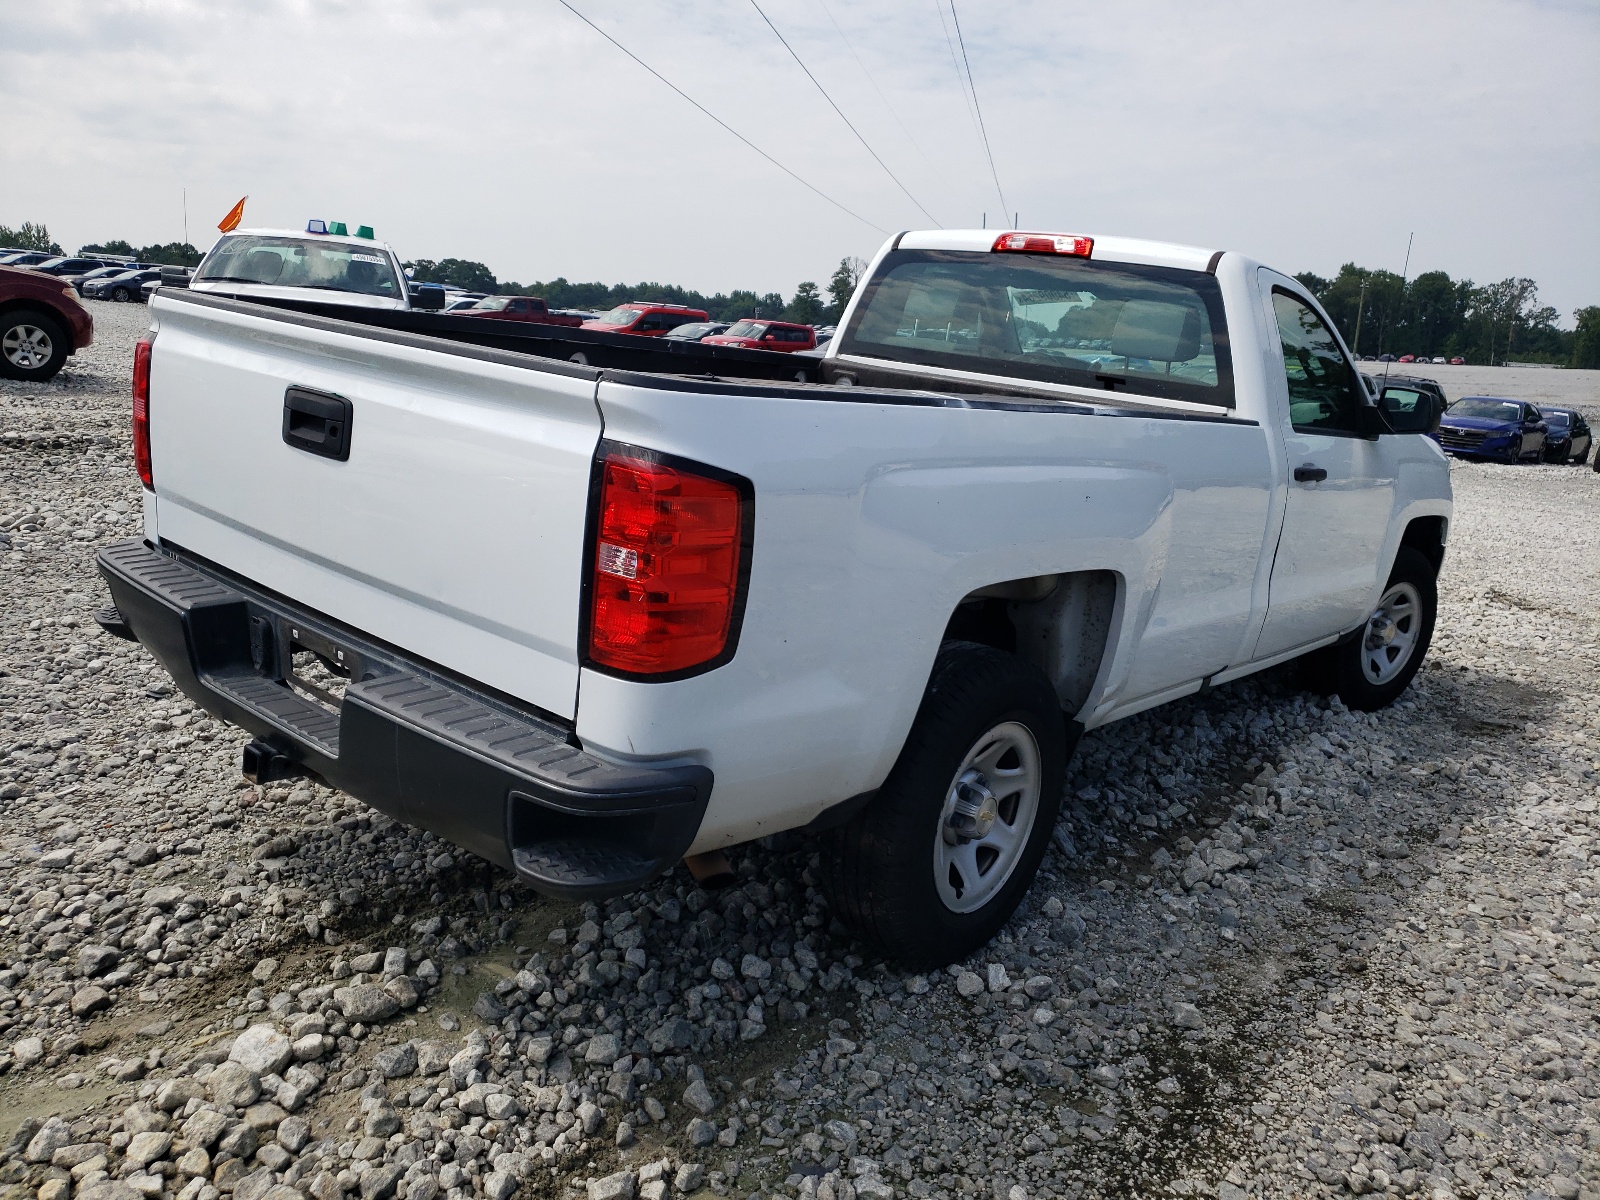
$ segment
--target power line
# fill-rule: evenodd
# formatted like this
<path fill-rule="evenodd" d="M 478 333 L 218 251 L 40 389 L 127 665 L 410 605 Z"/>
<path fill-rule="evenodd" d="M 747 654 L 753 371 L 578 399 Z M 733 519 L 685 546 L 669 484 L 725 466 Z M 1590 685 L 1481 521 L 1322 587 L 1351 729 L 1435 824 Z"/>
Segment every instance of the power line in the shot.
<path fill-rule="evenodd" d="M 974 133 L 978 132 L 978 126 L 973 110 L 971 100 L 968 94 L 966 81 L 962 73 L 955 46 L 950 34 L 949 24 L 946 20 L 944 6 L 941 0 L 932 0 L 939 18 L 958 83 L 964 106 L 973 125 Z"/>
<path fill-rule="evenodd" d="M 887 97 L 843 30 L 832 13 L 826 0 L 819 0 L 820 4 L 841 40 L 885 106 L 910 142 L 930 168 L 934 170 L 948 187 L 948 182 L 943 172 L 928 155 Z"/>
<path fill-rule="evenodd" d="M 942 228 L 939 222 L 909 191 L 851 122 L 761 8 L 757 0 L 750 0 L 751 4 L 807 76 L 862 145 L 897 186 L 925 216 L 937 226 Z"/>
<path fill-rule="evenodd" d="M 1001 188 L 981 112 L 960 27 L 954 0 L 950 0 L 951 15 L 961 49 L 962 61 L 965 66 L 968 84 L 971 91 L 973 106 L 976 111 L 980 131 L 993 178 L 1002 205 L 1001 218 L 1009 208 Z"/>
<path fill-rule="evenodd" d="M 741 134 L 646 63 L 612 36 L 591 21 L 566 0 L 557 0 L 561 5 L 686 101 L 763 158 L 815 194 L 854 219 L 884 234 L 888 231 L 856 213 L 803 178 Z"/>

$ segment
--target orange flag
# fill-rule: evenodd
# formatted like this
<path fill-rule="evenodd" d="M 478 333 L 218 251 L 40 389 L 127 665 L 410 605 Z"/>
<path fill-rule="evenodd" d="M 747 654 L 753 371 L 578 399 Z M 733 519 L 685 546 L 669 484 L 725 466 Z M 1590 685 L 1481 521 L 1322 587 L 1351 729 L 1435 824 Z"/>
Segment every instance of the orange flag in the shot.
<path fill-rule="evenodd" d="M 242 220 L 244 209 L 244 205 L 249 196 L 244 196 L 238 201 L 218 225 L 219 231 L 226 233 L 231 232 L 239 226 Z"/>

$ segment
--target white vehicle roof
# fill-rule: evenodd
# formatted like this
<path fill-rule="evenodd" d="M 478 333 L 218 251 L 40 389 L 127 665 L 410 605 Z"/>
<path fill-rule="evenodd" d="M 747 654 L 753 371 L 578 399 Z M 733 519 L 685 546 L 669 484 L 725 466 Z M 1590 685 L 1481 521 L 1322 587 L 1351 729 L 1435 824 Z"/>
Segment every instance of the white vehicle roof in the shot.
<path fill-rule="evenodd" d="M 991 251 L 998 237 L 1012 233 L 1028 233 L 1046 236 L 1084 236 L 1093 238 L 1092 261 L 1109 261 L 1206 271 L 1217 251 L 1211 249 L 1150 240 L 1092 234 L 1081 231 L 1051 231 L 1032 229 L 942 229 L 909 231 L 901 235 L 895 244 L 897 248 L 983 252 Z"/>
<path fill-rule="evenodd" d="M 336 243 L 354 246 L 373 247 L 380 248 L 393 254 L 392 248 L 388 243 L 374 239 L 345 235 L 310 233 L 303 229 L 239 228 L 221 236 L 225 238 L 244 235 L 280 237 L 301 240 Z"/>

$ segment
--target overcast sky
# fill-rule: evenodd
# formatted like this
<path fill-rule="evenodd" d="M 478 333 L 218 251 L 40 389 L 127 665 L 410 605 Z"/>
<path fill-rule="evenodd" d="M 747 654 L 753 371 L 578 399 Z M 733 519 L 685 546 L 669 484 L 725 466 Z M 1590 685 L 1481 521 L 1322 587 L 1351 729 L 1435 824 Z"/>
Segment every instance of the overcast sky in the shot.
<path fill-rule="evenodd" d="M 773 157 L 865 221 L 848 216 L 743 146 L 553 0 L 0 0 L 0 224 L 42 221 L 65 247 L 116 237 L 140 244 L 181 238 L 186 187 L 189 238 L 204 249 L 229 206 L 248 192 L 245 225 L 302 227 L 308 216 L 370 224 L 405 257 L 481 259 L 502 279 L 655 280 L 712 290 L 792 291 L 801 279 L 824 281 L 843 254 L 870 256 L 888 232 L 931 224 L 848 130 L 747 0 L 571 0 L 576 8 Z M 1284 270 L 1332 274 L 1345 260 L 1399 271 L 1413 230 L 1412 273 L 1436 268 L 1481 282 L 1526 274 L 1563 314 L 1600 298 L 1600 3 L 1584 0 L 1193 4 L 1192 0 L 956 1 L 998 181 L 997 190 L 947 37 L 949 0 L 760 0 L 763 9 L 910 194 L 944 226 L 1005 225 L 999 191 L 1024 228 L 1151 237 L 1245 251 Z"/>

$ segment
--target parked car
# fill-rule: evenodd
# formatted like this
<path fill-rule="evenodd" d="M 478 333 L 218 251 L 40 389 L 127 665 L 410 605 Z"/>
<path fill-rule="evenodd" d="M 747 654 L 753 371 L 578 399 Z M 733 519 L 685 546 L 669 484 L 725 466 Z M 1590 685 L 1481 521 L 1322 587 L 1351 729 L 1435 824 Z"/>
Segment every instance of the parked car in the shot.
<path fill-rule="evenodd" d="M 1511 464 L 1531 457 L 1536 460 L 1542 456 L 1549 427 L 1538 408 L 1529 403 L 1501 397 L 1474 396 L 1461 398 L 1451 405 L 1442 418 L 1436 436 L 1440 444 L 1447 452 L 1459 456 L 1498 459 Z"/>
<path fill-rule="evenodd" d="M 1564 463 L 1572 462 L 1580 466 L 1586 462 L 1593 445 L 1592 431 L 1584 415 L 1576 410 L 1546 406 L 1540 410 L 1549 426 L 1544 452 L 1545 462 Z"/>
<path fill-rule="evenodd" d="M 149 267 L 144 269 L 124 271 L 95 279 L 84 284 L 82 295 L 91 299 L 125 302 L 140 299 L 142 295 L 142 285 L 148 281 L 160 279 L 161 269 L 157 267 Z"/>
<path fill-rule="evenodd" d="M 195 291 L 158 292 L 135 359 L 134 456 L 144 488 L 145 537 L 102 547 L 98 562 L 115 600 L 104 627 L 139 640 L 206 711 L 251 732 L 241 763 L 257 784 L 305 772 L 502 866 L 545 894 L 592 900 L 636 891 L 690 857 L 790 829 L 817 833 L 828 908 L 878 951 L 925 970 L 969 955 L 1008 921 L 1050 846 L 1078 734 L 1309 653 L 1322 687 L 1367 712 L 1398 699 L 1428 652 L 1452 501 L 1445 457 L 1423 436 L 1433 409 L 1387 412 L 1364 391 L 1332 322 L 1300 283 L 1241 255 L 1127 239 L 930 229 L 898 235 L 875 256 L 828 359 L 814 360 L 576 331 L 533 354 L 481 350 L 466 322 L 352 308 L 312 320 L 273 301 L 213 305 Z M 1076 351 L 1000 340 L 1018 324 L 1019 296 Z M 307 653 L 349 677 L 340 697 L 293 686 Z"/>
<path fill-rule="evenodd" d="M 709 336 L 703 339 L 706 344 L 725 345 L 788 353 L 814 349 L 816 342 L 815 331 L 808 325 L 779 321 L 747 319 L 734 323 L 724 334 Z"/>
<path fill-rule="evenodd" d="M 20 269 L 0 268 L 0 376 L 39 383 L 54 376 L 72 354 L 91 345 L 93 338 L 93 319 L 70 286 L 53 277 Z"/>
<path fill-rule="evenodd" d="M 666 340 L 699 342 L 709 337 L 723 333 L 731 327 L 731 322 L 707 321 L 709 322 L 693 322 L 678 326 L 663 335 Z"/>
<path fill-rule="evenodd" d="M 1395 356 L 1391 354 L 1380 354 L 1375 361 L 1390 363 L 1397 361 Z"/>
<path fill-rule="evenodd" d="M 102 279 L 131 270 L 143 270 L 154 266 L 156 264 L 135 263 L 131 264 L 112 264 L 98 267 L 82 273 L 56 276 L 71 285 L 81 296 L 85 284 L 94 280 Z"/>
<path fill-rule="evenodd" d="M 1466 359 L 1460 356 L 1456 356 L 1449 359 L 1449 365 L 1466 365 Z"/>
<path fill-rule="evenodd" d="M 412 306 L 401 263 L 388 244 L 375 240 L 367 226 L 360 227 L 354 236 L 347 233 L 343 224 L 312 220 L 305 231 L 250 229 L 227 233 L 214 244 L 192 276 L 189 290 L 198 293 L 225 294 L 240 298 L 307 300 L 350 307 L 408 311 Z"/>
<path fill-rule="evenodd" d="M 1445 357 L 1441 356 L 1434 356 L 1431 360 L 1431 364 L 1436 365 L 1446 365 L 1447 361 Z"/>
<path fill-rule="evenodd" d="M 193 273 L 193 268 L 162 266 L 157 268 L 159 273 L 156 278 L 148 280 L 141 285 L 141 297 L 147 304 L 155 290 L 161 287 L 178 288 L 187 288 Z"/>
<path fill-rule="evenodd" d="M 551 312 L 543 298 L 520 296 L 486 296 L 477 300 L 470 306 L 455 311 L 460 315 L 480 318 L 561 326 L 576 328 L 583 326 L 583 321 L 577 317 L 561 316 Z"/>
<path fill-rule="evenodd" d="M 705 322 L 709 320 L 708 312 L 679 305 L 644 302 L 633 302 L 615 307 L 595 320 L 584 322 L 582 327 L 591 330 L 657 337 L 663 336 L 672 329 L 693 322 Z"/>
<path fill-rule="evenodd" d="M 28 269 L 60 277 L 80 274 L 106 266 L 115 265 L 107 260 L 98 258 L 58 256 L 30 266 Z"/>
<path fill-rule="evenodd" d="M 23 267 L 32 266 L 49 260 L 58 256 L 36 251 L 18 251 L 0 257 L 0 266 Z"/>

